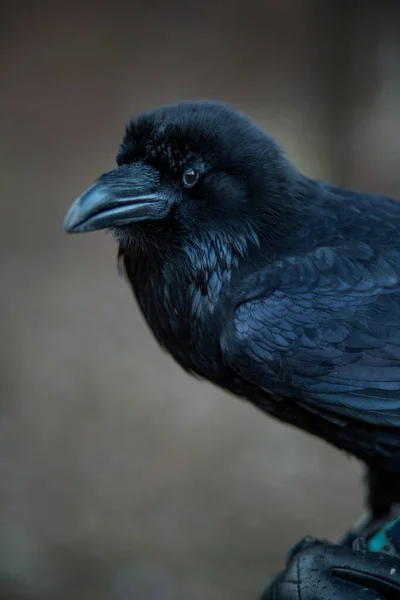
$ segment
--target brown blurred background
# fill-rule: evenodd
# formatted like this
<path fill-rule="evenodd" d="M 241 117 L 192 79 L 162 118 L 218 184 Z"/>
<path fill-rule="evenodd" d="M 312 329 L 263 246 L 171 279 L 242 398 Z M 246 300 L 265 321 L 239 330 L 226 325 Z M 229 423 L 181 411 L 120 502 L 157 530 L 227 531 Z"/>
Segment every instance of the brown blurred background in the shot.
<path fill-rule="evenodd" d="M 116 243 L 106 235 L 68 236 L 62 232 L 62 218 L 71 201 L 104 170 L 111 168 L 127 119 L 145 108 L 183 99 L 206 98 L 226 100 L 253 116 L 283 143 L 295 164 L 308 175 L 359 188 L 400 196 L 399 154 L 400 150 L 400 11 L 398 2 L 355 2 L 306 0 L 214 1 L 45 2 L 31 0 L 0 3 L 0 186 L 1 228 L 0 579 L 0 598 L 24 600 L 254 600 L 265 580 L 279 569 L 288 547 L 306 533 L 336 539 L 363 511 L 359 465 L 316 439 L 274 422 L 246 404 L 186 375 L 157 347 L 116 268 Z"/>

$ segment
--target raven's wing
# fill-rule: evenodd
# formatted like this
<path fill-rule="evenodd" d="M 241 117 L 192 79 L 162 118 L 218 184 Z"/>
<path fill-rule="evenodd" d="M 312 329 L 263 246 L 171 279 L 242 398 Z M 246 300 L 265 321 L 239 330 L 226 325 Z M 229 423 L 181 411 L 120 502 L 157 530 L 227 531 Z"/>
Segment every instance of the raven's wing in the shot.
<path fill-rule="evenodd" d="M 288 258 L 276 263 L 247 281 L 243 287 L 244 299 L 238 304 L 230 321 L 224 330 L 220 340 L 223 359 L 242 379 L 268 391 L 293 398 L 310 411 L 334 418 L 350 418 L 378 425 L 400 426 L 400 251 L 391 249 L 375 250 L 362 242 L 350 246 L 337 248 L 320 248 L 306 255 Z"/>

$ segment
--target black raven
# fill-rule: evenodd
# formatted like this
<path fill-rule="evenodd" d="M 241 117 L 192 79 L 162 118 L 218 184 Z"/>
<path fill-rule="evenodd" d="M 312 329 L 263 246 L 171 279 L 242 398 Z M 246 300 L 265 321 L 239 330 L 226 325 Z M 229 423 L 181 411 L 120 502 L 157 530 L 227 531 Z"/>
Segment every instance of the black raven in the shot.
<path fill-rule="evenodd" d="M 274 417 L 320 437 L 363 460 L 369 468 L 369 506 L 376 517 L 387 512 L 392 501 L 400 501 L 400 204 L 387 197 L 351 191 L 301 175 L 284 155 L 279 145 L 250 119 L 225 104 L 214 102 L 185 102 L 148 111 L 129 123 L 117 156 L 118 167 L 101 176 L 70 208 L 63 227 L 71 233 L 110 228 L 119 240 L 119 255 L 140 307 L 158 342 L 188 371 L 245 398 Z"/>

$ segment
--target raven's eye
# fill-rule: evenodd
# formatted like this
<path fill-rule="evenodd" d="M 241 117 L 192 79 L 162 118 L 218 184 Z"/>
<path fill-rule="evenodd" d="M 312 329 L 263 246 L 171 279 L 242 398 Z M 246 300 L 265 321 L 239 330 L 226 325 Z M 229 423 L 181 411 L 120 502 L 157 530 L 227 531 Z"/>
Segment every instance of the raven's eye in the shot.
<path fill-rule="evenodd" d="M 194 186 L 197 182 L 199 178 L 199 171 L 195 169 L 191 168 L 189 168 L 184 172 L 183 177 L 183 182 L 185 187 L 190 188 Z"/>

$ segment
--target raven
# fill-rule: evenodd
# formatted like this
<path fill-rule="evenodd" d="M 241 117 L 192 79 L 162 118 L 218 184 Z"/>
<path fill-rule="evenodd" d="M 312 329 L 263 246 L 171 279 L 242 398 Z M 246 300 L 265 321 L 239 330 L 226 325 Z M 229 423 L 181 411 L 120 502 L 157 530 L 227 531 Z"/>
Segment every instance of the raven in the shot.
<path fill-rule="evenodd" d="M 141 114 L 129 123 L 117 155 L 117 167 L 101 176 L 71 207 L 65 218 L 64 229 L 71 233 L 110 229 L 119 241 L 119 256 L 143 314 L 160 345 L 187 371 L 244 398 L 276 418 L 320 437 L 362 460 L 367 466 L 370 510 L 376 518 L 387 513 L 393 503 L 400 499 L 400 203 L 387 197 L 353 191 L 303 176 L 289 161 L 276 141 L 245 115 L 222 102 L 198 101 L 164 106 Z"/>

